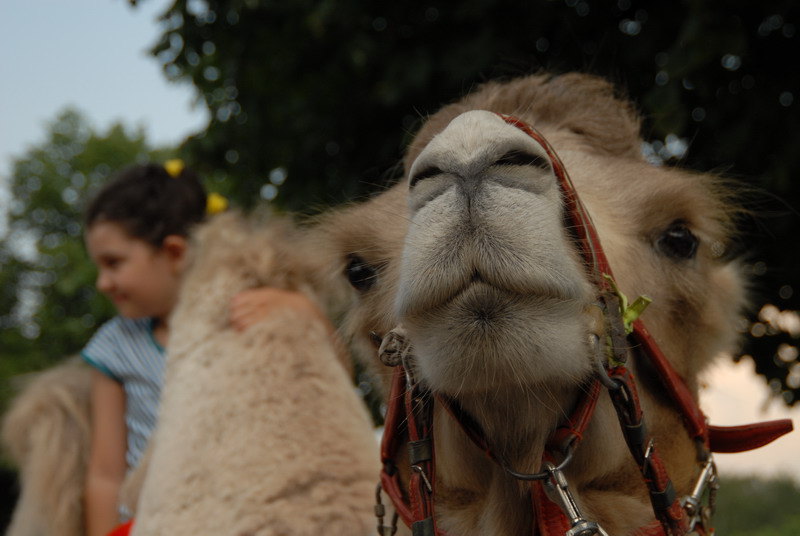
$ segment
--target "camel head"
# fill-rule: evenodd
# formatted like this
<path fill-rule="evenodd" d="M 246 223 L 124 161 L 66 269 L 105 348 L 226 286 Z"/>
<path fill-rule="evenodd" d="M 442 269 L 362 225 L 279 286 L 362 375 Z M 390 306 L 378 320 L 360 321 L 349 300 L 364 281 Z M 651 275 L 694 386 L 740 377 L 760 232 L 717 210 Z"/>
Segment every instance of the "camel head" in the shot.
<path fill-rule="evenodd" d="M 647 295 L 655 300 L 642 319 L 689 383 L 713 355 L 732 346 L 744 295 L 736 264 L 727 261 L 731 210 L 722 197 L 719 179 L 648 164 L 640 154 L 639 122 L 629 104 L 615 97 L 609 84 L 584 74 L 555 77 L 533 76 L 502 84 L 492 83 L 430 117 L 412 143 L 405 161 L 406 179 L 375 199 L 336 214 L 332 224 L 339 264 L 353 288 L 346 329 L 371 360 L 375 359 L 368 332 L 384 333 L 398 323 L 406 326 L 416 352 L 418 373 L 433 389 L 452 395 L 486 393 L 580 384 L 590 373 L 587 310 L 597 297 L 567 221 L 552 163 L 540 143 L 491 112 L 513 114 L 541 131 L 560 156 L 595 224 L 620 287 L 629 296 Z"/>
<path fill-rule="evenodd" d="M 573 408 L 593 373 L 591 310 L 598 299 L 593 272 L 586 267 L 550 157 L 540 142 L 497 114 L 509 114 L 535 128 L 556 151 L 593 223 L 620 290 L 631 299 L 644 294 L 653 300 L 641 320 L 695 397 L 699 372 L 715 356 L 734 347 L 745 292 L 738 265 L 728 257 L 734 212 L 722 179 L 651 164 L 642 156 L 639 119 L 629 102 L 618 98 L 609 83 L 591 76 L 574 74 L 554 77 L 536 75 L 501 83 L 490 83 L 428 118 L 407 149 L 404 180 L 374 198 L 325 216 L 319 228 L 343 283 L 350 290 L 341 328 L 359 354 L 387 384 L 392 371 L 381 364 L 376 353 L 382 336 L 402 324 L 414 349 L 413 375 L 435 392 L 457 399 L 482 427 L 504 460 L 530 473 L 540 470 L 547 437 Z M 520 534 L 530 528 L 527 492 L 467 441 L 462 432 L 444 419 L 436 419 L 437 457 L 437 509 L 446 530 L 464 534 Z M 601 400 L 568 473 L 580 503 L 615 534 L 625 534 L 653 518 L 644 488 L 627 484 L 640 479 L 622 438 L 608 397 Z M 697 474 L 694 446 L 647 358 L 634 352 L 628 365 L 636 376 L 650 430 L 666 460 L 678 493 L 688 493 Z"/>

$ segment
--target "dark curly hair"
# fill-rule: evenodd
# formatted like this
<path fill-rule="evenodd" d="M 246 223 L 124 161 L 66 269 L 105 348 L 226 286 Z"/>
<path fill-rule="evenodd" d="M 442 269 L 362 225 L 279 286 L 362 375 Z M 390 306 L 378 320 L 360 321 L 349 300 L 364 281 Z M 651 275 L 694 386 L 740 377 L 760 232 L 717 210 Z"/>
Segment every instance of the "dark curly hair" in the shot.
<path fill-rule="evenodd" d="M 141 239 L 156 247 L 160 247 L 165 237 L 172 235 L 188 236 L 192 227 L 204 219 L 206 208 L 207 196 L 198 176 L 186 167 L 174 178 L 162 165 L 149 163 L 125 168 L 102 187 L 86 208 L 84 220 L 87 229 L 96 222 L 103 221 L 118 223 L 133 237 Z"/>

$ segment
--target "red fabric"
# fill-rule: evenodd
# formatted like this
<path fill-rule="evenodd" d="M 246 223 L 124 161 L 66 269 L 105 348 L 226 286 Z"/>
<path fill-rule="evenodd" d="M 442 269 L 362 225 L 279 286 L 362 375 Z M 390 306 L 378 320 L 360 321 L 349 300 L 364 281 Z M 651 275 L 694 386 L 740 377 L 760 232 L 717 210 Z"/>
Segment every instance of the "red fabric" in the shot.
<path fill-rule="evenodd" d="M 134 519 L 127 522 L 116 527 L 110 532 L 109 532 L 107 536 L 128 536 L 133 527 Z"/>
<path fill-rule="evenodd" d="M 545 491 L 541 481 L 535 481 L 531 483 L 531 493 L 532 507 L 535 515 L 534 532 L 534 536 L 563 536 L 571 527 L 570 522 L 557 504 L 550 500 Z"/>

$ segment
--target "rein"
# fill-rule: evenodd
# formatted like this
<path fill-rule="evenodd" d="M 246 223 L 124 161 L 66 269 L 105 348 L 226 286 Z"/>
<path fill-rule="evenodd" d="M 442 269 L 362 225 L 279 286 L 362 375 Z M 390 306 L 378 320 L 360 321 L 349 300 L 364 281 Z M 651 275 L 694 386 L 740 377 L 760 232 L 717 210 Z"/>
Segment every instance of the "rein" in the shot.
<path fill-rule="evenodd" d="M 648 490 L 656 521 L 635 531 L 636 536 L 673 536 L 714 533 L 709 524 L 718 483 L 712 452 L 740 452 L 762 446 L 793 430 L 789 419 L 731 427 L 710 426 L 684 381 L 672 366 L 637 316 L 644 306 L 630 306 L 615 285 L 612 272 L 591 219 L 580 201 L 563 164 L 549 143 L 538 131 L 514 117 L 497 114 L 502 120 L 528 134 L 544 148 L 551 162 L 563 196 L 566 215 L 573 229 L 598 296 L 590 337 L 598 372 L 583 389 L 583 393 L 572 412 L 549 436 L 542 462 L 542 472 L 529 474 L 518 472 L 497 454 L 478 423 L 462 408 L 457 400 L 431 391 L 414 377 L 413 349 L 404 329 L 398 326 L 383 337 L 378 353 L 384 364 L 395 367 L 381 447 L 382 469 L 376 497 L 379 536 L 395 534 L 397 515 L 412 529 L 413 536 L 445 536 L 435 525 L 435 466 L 433 438 L 433 402 L 440 404 L 476 446 L 513 478 L 531 483 L 531 509 L 535 520 L 534 534 L 540 536 L 608 536 L 598 524 L 583 517 L 563 473 L 593 416 L 601 390 L 607 388 L 617 415 L 628 449 L 638 466 Z M 678 498 L 654 440 L 647 430 L 634 378 L 626 364 L 631 347 L 638 347 L 650 362 L 674 404 L 681 413 L 685 427 L 697 446 L 698 478 L 690 495 Z M 411 470 L 407 490 L 402 487 L 398 464 L 402 445 L 407 445 L 407 463 Z M 382 524 L 385 511 L 379 495 L 382 488 L 391 499 L 397 511 L 391 525 Z M 708 505 L 702 504 L 706 489 L 709 493 Z"/>

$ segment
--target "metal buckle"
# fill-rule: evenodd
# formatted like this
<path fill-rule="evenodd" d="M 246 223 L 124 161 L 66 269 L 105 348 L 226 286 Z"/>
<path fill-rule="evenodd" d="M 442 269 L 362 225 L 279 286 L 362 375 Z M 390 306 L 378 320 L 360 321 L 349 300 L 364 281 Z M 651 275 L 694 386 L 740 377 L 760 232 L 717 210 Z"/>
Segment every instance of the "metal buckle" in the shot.
<path fill-rule="evenodd" d="M 689 518 L 689 531 L 692 531 L 697 525 L 704 527 L 708 525 L 715 508 L 716 493 L 719 488 L 719 482 L 716 467 L 711 454 L 709 453 L 700 474 L 690 495 L 684 496 L 680 501 Z M 703 505 L 703 495 L 708 488 L 708 505 Z"/>
<path fill-rule="evenodd" d="M 566 478 L 560 469 L 556 467 L 550 462 L 545 462 L 545 471 L 549 474 L 549 478 L 544 481 L 546 488 L 557 500 L 562 510 L 568 518 L 572 527 L 565 532 L 565 536 L 609 536 L 596 522 L 586 520 L 582 515 L 570 491 Z"/>
<path fill-rule="evenodd" d="M 429 494 L 433 494 L 433 488 L 431 482 L 428 477 L 424 469 L 419 465 L 411 465 L 411 469 L 418 473 L 421 477 Z"/>

